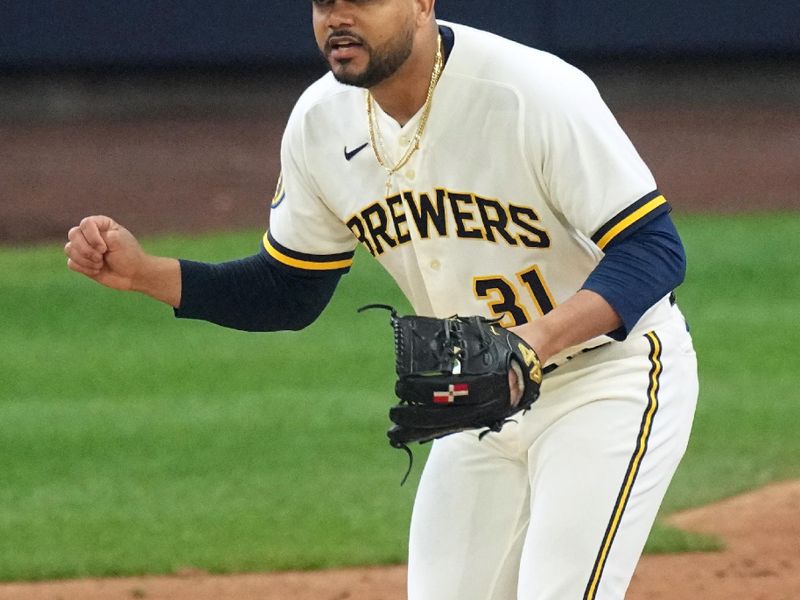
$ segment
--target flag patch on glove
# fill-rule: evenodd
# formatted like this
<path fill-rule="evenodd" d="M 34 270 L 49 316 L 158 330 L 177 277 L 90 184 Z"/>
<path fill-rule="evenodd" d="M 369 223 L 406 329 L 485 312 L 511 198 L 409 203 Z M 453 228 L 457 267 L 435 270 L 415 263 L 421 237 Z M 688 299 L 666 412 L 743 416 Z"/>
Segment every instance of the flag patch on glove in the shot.
<path fill-rule="evenodd" d="M 433 403 L 438 404 L 451 404 L 455 402 L 455 398 L 461 396 L 469 396 L 469 388 L 468 384 L 450 384 L 448 391 L 437 391 L 433 393 Z"/>

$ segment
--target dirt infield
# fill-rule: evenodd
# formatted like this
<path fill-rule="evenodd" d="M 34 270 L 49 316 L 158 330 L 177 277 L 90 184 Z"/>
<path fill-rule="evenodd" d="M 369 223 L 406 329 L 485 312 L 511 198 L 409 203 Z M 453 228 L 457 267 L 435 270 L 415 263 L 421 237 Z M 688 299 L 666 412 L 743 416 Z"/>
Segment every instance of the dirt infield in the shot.
<path fill-rule="evenodd" d="M 672 516 L 669 522 L 686 530 L 719 535 L 727 545 L 724 552 L 660 556 L 645 556 L 640 563 L 627 596 L 629 600 L 798 600 L 800 594 L 800 481 L 772 485 L 761 490 Z M 0 585 L 0 600 L 129 600 L 138 598 L 156 600 L 402 600 L 405 596 L 405 567 L 397 566 L 302 573 L 288 573 L 212 576 L 201 573 L 189 572 L 170 577 L 150 577 Z"/>
<path fill-rule="evenodd" d="M 739 600 L 795 600 L 800 598 L 800 481 L 771 485 L 761 490 L 674 515 L 668 520 L 672 525 L 691 531 L 717 535 L 726 543 L 724 552 L 645 557 L 640 564 L 628 595 L 631 600 L 711 600 L 735 598 Z"/>
<path fill-rule="evenodd" d="M 264 225 L 279 169 L 278 154 L 282 120 L 261 115 L 244 117 L 174 118 L 95 120 L 69 122 L 1 123 L 0 198 L 0 244 L 63 239 L 69 227 L 88 214 L 110 214 L 138 233 L 208 231 Z M 713 115 L 691 108 L 653 109 L 631 108 L 620 111 L 619 118 L 658 178 L 660 186 L 678 212 L 800 209 L 800 117 L 784 108 L 763 112 L 731 108 Z"/>

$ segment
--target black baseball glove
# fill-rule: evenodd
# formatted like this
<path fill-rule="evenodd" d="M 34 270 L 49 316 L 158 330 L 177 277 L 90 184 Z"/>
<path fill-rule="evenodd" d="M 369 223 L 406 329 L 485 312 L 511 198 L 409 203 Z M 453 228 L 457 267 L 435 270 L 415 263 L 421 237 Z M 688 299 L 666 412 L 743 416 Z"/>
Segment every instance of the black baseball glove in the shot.
<path fill-rule="evenodd" d="M 453 317 L 444 319 L 419 316 L 399 316 L 392 307 L 384 305 L 370 305 L 361 308 L 358 312 L 371 308 L 384 308 L 391 311 L 391 322 L 394 330 L 397 380 L 395 390 L 400 402 L 390 409 L 389 416 L 394 425 L 387 433 L 392 447 L 407 449 L 410 442 L 425 442 L 464 430 L 483 429 L 482 436 L 491 431 L 498 432 L 514 414 L 529 409 L 538 396 L 542 378 L 542 366 L 535 352 L 522 338 L 500 327 L 497 322 L 480 317 Z M 513 368 L 517 373 L 517 379 L 523 388 L 519 402 L 512 404 L 512 391 L 509 384 L 509 372 Z"/>

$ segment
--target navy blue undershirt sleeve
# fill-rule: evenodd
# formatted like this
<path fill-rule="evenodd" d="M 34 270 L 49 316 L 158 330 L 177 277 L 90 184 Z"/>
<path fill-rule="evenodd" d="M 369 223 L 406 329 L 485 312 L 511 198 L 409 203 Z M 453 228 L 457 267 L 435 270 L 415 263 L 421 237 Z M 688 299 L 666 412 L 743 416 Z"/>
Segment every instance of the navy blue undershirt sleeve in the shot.
<path fill-rule="evenodd" d="M 677 231 L 668 213 L 664 213 L 639 228 L 623 239 L 606 247 L 604 256 L 582 287 L 598 293 L 615 309 L 623 323 L 621 327 L 607 335 L 617 340 L 624 340 L 643 314 L 660 299 L 675 289 L 684 279 L 686 267 L 685 251 Z"/>
<path fill-rule="evenodd" d="M 320 315 L 332 296 L 343 272 L 309 273 L 274 265 L 264 249 L 259 253 L 242 259 L 216 264 L 180 260 L 182 285 L 181 304 L 175 311 L 175 317 L 204 320 L 226 327 L 247 331 L 299 330 L 309 325 Z"/>

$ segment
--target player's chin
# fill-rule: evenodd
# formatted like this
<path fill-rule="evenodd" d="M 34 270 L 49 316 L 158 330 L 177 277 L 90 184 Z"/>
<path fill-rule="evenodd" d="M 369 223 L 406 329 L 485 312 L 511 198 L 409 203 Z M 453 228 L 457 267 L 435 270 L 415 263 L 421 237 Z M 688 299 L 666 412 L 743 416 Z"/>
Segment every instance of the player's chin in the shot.
<path fill-rule="evenodd" d="M 365 68 L 359 68 L 354 59 L 346 59 L 342 60 L 329 60 L 331 70 L 337 80 L 342 83 L 363 88 Z"/>

